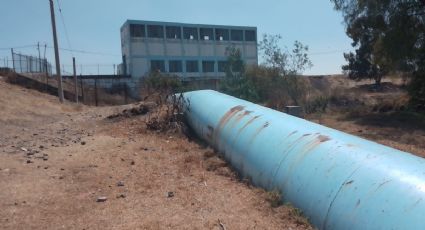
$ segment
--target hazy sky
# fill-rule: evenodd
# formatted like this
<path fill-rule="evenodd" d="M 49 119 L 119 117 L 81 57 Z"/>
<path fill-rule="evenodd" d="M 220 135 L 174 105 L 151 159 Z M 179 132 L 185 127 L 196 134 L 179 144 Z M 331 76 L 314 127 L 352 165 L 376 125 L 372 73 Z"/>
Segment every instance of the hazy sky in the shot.
<path fill-rule="evenodd" d="M 190 23 L 253 26 L 257 26 L 259 38 L 265 33 L 282 35 L 283 40 L 281 45 L 291 47 L 294 41 L 298 40 L 310 47 L 310 56 L 314 65 L 306 74 L 329 74 L 341 72 L 341 67 L 345 62 L 342 52 L 351 50 L 350 39 L 346 36 L 340 13 L 334 11 L 331 2 L 327 0 L 263 0 L 259 1 L 237 0 L 97 0 L 59 0 L 65 24 L 69 37 L 69 45 L 66 36 L 63 23 L 58 8 L 58 0 L 54 0 L 55 6 L 60 47 L 103 53 L 104 55 L 87 54 L 76 52 L 60 51 L 61 60 L 65 66 L 65 71 L 71 71 L 70 67 L 72 54 L 76 57 L 77 63 L 83 66 L 85 72 L 97 73 L 97 65 L 100 64 L 101 72 L 112 70 L 112 64 L 117 64 L 121 61 L 120 38 L 119 28 L 128 19 L 152 20 Z M 0 63 L 4 57 L 10 56 L 10 50 L 5 48 L 33 45 L 39 43 L 53 46 L 49 8 L 49 0 L 0 0 Z M 39 55 L 36 47 L 15 49 L 21 53 Z M 54 63 L 53 50 L 48 47 L 46 56 Z M 41 48 L 41 56 L 44 56 L 44 48 Z"/>

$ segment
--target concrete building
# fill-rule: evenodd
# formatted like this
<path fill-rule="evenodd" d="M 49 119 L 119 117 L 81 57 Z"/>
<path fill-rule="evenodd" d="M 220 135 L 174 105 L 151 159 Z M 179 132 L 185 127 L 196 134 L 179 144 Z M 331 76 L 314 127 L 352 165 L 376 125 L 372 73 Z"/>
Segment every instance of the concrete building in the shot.
<path fill-rule="evenodd" d="M 151 71 L 160 71 L 166 73 L 175 74 L 184 78 L 209 78 L 216 79 L 225 76 L 226 52 L 227 47 L 233 46 L 239 49 L 246 64 L 258 64 L 257 43 L 257 27 L 210 25 L 192 24 L 134 20 L 127 20 L 121 28 L 121 42 L 123 64 L 120 67 L 121 74 L 127 74 L 134 78 L 140 78 L 147 75 Z"/>

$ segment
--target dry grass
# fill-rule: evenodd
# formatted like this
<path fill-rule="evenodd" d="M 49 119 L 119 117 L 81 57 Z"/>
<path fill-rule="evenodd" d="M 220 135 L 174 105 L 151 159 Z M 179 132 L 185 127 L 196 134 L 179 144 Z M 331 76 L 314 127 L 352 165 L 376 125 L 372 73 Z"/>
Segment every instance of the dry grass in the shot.
<path fill-rule="evenodd" d="M 425 116 L 406 110 L 409 97 L 403 86 L 403 82 L 400 78 L 392 79 L 386 79 L 383 83 L 382 89 L 378 90 L 374 90 L 372 82 L 368 81 L 356 82 L 336 77 L 329 80 L 333 89 L 331 95 L 327 112 L 322 114 L 309 114 L 306 119 L 355 135 L 417 155 L 425 157 Z"/>

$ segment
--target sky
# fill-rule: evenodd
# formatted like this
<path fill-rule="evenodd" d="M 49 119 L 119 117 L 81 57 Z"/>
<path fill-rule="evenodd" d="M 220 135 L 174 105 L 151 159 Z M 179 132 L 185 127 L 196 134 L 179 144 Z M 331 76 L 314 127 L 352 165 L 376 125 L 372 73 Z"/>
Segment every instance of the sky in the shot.
<path fill-rule="evenodd" d="M 351 40 L 346 36 L 341 14 L 335 11 L 330 0 L 263 0 L 259 1 L 239 0 L 216 0 L 212 1 L 200 0 L 54 0 L 59 43 L 60 48 L 85 51 L 85 53 L 60 50 L 60 57 L 65 73 L 71 73 L 72 57 L 75 56 L 77 64 L 77 72 L 82 71 L 86 74 L 113 72 L 113 65 L 121 63 L 120 34 L 120 27 L 128 19 L 191 23 L 245 26 L 257 26 L 259 40 L 264 33 L 271 34 L 280 34 L 283 38 L 280 45 L 291 48 L 295 40 L 299 41 L 308 46 L 313 67 L 304 73 L 310 75 L 333 74 L 341 73 L 341 66 L 346 63 L 342 54 L 351 50 Z M 35 44 L 40 43 L 40 56 L 44 57 L 45 45 L 47 43 L 46 56 L 53 65 L 54 57 L 52 31 L 50 16 L 49 0 L 0 0 L 0 66 L 4 65 L 4 59 L 11 59 L 11 53 L 10 48 L 15 47 L 15 51 L 25 54 L 38 56 L 38 50 Z M 29 45 L 33 46 L 20 48 Z"/>

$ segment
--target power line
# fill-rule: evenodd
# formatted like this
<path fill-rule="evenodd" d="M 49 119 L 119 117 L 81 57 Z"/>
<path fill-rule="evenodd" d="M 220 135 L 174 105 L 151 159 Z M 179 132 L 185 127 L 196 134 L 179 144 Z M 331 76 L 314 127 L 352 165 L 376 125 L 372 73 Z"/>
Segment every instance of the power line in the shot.
<path fill-rule="evenodd" d="M 67 41 L 69 49 L 72 50 L 71 42 L 70 41 L 68 32 L 67 27 L 65 23 L 64 17 L 62 12 L 62 8 L 60 4 L 59 0 L 57 0 L 58 7 L 61 19 L 62 24 L 64 28 L 65 34 Z M 74 57 L 74 55 L 71 50 L 72 57 L 73 55 Z"/>
<path fill-rule="evenodd" d="M 120 56 L 122 55 L 108 53 L 98 52 L 94 51 L 82 50 L 66 48 L 58 48 L 61 50 L 70 52 L 74 52 L 79 53 L 96 55 L 103 56 Z M 37 46 L 37 44 L 32 44 L 34 45 L 29 45 L 10 47 L 4 47 L 0 48 L 0 50 L 20 49 L 25 48 L 36 48 Z M 55 48 L 53 46 L 45 44 L 47 48 L 51 49 Z"/>
<path fill-rule="evenodd" d="M 72 52 L 74 52 L 86 54 L 90 54 L 104 56 L 120 56 L 122 55 L 114 54 L 106 53 L 91 51 L 82 50 L 72 49 L 62 48 L 58 48 L 61 50 Z M 48 48 L 52 48 L 54 47 L 48 46 L 46 47 Z"/>
<path fill-rule="evenodd" d="M 13 47 L 6 47 L 0 48 L 0 50 L 5 50 L 16 49 L 27 48 L 31 47 L 35 47 L 38 45 L 33 44 L 35 45 L 28 45 Z"/>
<path fill-rule="evenodd" d="M 107 53 L 93 51 L 81 50 L 76 49 L 72 49 L 68 38 L 68 41 L 70 48 L 58 48 L 61 50 L 71 52 L 73 55 L 73 52 L 86 54 L 90 54 L 104 56 L 120 56 L 122 55 Z M 333 51 L 314 52 L 307 53 L 310 55 L 323 55 L 337 53 L 346 52 L 350 52 L 347 50 L 331 50 Z M 0 50 L 9 50 L 13 48 L 14 49 L 28 48 L 33 47 L 37 47 L 37 45 L 35 44 L 33 45 L 28 45 L 12 47 L 4 47 L 0 48 Z M 52 46 L 48 45 L 47 48 L 53 48 Z"/>
<path fill-rule="evenodd" d="M 347 50 L 335 50 L 331 51 L 327 51 L 319 52 L 313 52 L 307 54 L 311 55 L 324 55 L 337 53 L 348 52 Z"/>

